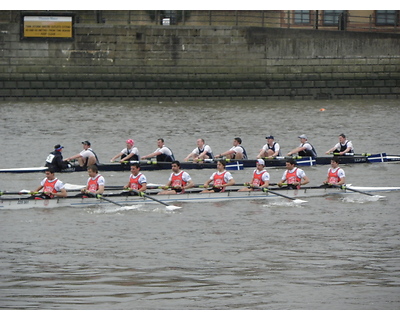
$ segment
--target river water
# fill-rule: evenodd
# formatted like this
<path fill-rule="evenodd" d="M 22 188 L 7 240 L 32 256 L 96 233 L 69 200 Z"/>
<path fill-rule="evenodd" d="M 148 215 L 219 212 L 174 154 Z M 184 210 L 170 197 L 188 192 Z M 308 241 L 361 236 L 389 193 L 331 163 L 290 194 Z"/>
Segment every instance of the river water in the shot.
<path fill-rule="evenodd" d="M 118 207 L 80 209 L 74 208 L 22 210 L 0 210 L 0 309 L 90 309 L 163 310 L 167 309 L 206 310 L 250 309 L 261 310 L 400 309 L 400 223 L 398 194 L 393 191 L 380 200 L 362 195 L 347 197 L 310 198 L 306 204 L 295 205 L 285 200 L 273 202 L 256 201 L 182 204 L 182 210 L 172 212 L 159 205 L 122 209 Z M 305 133 L 320 155 L 336 144 L 339 133 L 345 133 L 352 140 L 357 152 L 400 154 L 399 141 L 400 131 L 399 100 L 353 100 L 349 101 L 293 101 L 109 102 L 0 102 L 1 168 L 41 166 L 55 144 L 64 144 L 64 158 L 81 151 L 81 141 L 90 140 L 101 161 L 106 162 L 123 148 L 125 139 L 133 138 L 142 156 L 156 150 L 156 139 L 162 136 L 180 161 L 195 147 L 195 140 L 202 136 L 217 154 L 229 149 L 235 136 L 241 137 L 250 157 L 254 158 L 266 140 L 264 136 L 272 134 L 286 153 L 300 144 L 296 136 Z M 399 186 L 400 163 L 343 165 L 349 184 L 371 186 Z M 0 174 L 0 190 L 34 189 L 44 177 L 43 173 Z M 327 166 L 304 167 L 311 181 L 310 185 L 320 185 L 326 176 Z M 103 172 L 107 185 L 123 185 L 128 181 L 129 172 Z M 87 177 L 85 172 L 57 174 L 62 181 L 74 184 L 85 184 Z M 154 183 L 166 183 L 170 171 L 145 171 L 148 181 Z M 214 170 L 191 170 L 190 174 L 196 183 L 204 183 Z M 237 183 L 250 180 L 252 169 L 232 172 Z M 271 182 L 279 181 L 284 169 L 270 168 Z"/>

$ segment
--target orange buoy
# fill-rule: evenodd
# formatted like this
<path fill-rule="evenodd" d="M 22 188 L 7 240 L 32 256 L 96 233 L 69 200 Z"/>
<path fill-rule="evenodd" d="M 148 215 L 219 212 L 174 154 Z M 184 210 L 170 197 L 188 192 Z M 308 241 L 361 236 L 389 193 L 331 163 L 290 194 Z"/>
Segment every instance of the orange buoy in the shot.
<path fill-rule="evenodd" d="M 318 111 L 325 111 L 327 109 L 324 108 L 322 108 Z"/>

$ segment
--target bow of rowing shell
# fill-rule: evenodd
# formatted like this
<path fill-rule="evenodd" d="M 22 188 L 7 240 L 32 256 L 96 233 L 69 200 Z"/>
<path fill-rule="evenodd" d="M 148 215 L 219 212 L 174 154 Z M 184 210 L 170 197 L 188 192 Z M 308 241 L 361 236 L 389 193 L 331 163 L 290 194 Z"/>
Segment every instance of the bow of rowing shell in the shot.
<path fill-rule="evenodd" d="M 140 163 L 141 167 L 141 170 L 171 170 L 171 162 L 159 162 L 150 160 L 148 161 L 133 161 L 129 163 L 119 164 L 121 163 L 109 163 L 99 164 L 98 167 L 100 171 L 129 171 L 131 163 Z M 400 162 L 400 155 L 386 155 L 386 153 L 378 153 L 380 154 L 367 155 L 339 156 L 340 162 L 342 164 L 351 164 L 383 162 Z M 293 157 L 299 166 L 325 165 L 329 164 L 333 156 L 324 156 L 315 158 L 309 157 Z M 216 169 L 217 160 L 212 161 L 200 162 L 181 162 L 181 168 L 185 170 L 198 169 Z M 255 167 L 256 159 L 247 159 L 245 160 L 227 160 L 227 170 L 241 170 L 247 167 Z M 46 167 L 33 167 L 29 168 L 22 168 L 0 169 L 0 173 L 19 173 L 42 172 L 46 171 Z M 279 157 L 274 159 L 266 158 L 264 159 L 266 167 L 284 167 L 288 158 L 289 159 L 292 157 Z M 74 164 L 72 167 L 64 170 L 61 172 L 68 172 L 85 171 L 87 169 Z"/>
<path fill-rule="evenodd" d="M 152 197 L 166 203 L 231 201 L 236 200 L 259 200 L 263 201 L 268 200 L 285 199 L 276 194 L 261 191 L 245 192 L 239 192 L 235 189 L 220 193 L 199 193 L 200 190 L 195 190 L 184 194 L 172 195 L 160 195 L 152 194 Z M 74 207 L 88 207 L 102 205 L 112 206 L 113 204 L 105 200 L 93 198 L 84 198 L 71 196 L 66 198 L 59 198 L 43 200 L 37 200 L 22 196 L 17 198 L 0 197 L 0 209 L 20 209 L 43 208 Z M 327 196 L 335 194 L 344 195 L 359 194 L 352 191 L 318 186 L 319 187 L 305 187 L 299 190 L 292 190 L 275 188 L 270 190 L 285 196 L 296 198 L 301 198 Z M 124 206 L 151 204 L 156 204 L 158 203 L 150 199 L 137 196 L 122 196 L 119 194 L 109 194 L 103 196 L 113 201 Z M 381 192 L 400 191 L 400 187 L 361 187 L 351 186 L 352 189 L 364 192 Z"/>

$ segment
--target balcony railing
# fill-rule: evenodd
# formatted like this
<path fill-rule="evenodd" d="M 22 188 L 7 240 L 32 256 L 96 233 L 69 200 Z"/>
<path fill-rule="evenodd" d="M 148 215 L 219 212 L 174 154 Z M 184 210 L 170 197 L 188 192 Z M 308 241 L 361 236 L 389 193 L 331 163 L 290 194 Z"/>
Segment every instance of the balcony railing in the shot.
<path fill-rule="evenodd" d="M 195 27 L 200 26 L 222 26 L 259 27 L 326 30 L 369 32 L 399 33 L 399 9 L 387 13 L 374 10 L 365 10 L 361 11 L 355 10 L 338 10 L 334 11 L 318 10 L 305 10 L 301 11 L 291 10 L 255 10 L 251 11 L 237 10 L 226 11 L 210 10 L 189 11 L 177 10 L 140 10 L 136 11 L 130 10 L 92 10 L 67 11 L 74 14 L 76 24 L 99 24 L 122 25 L 162 25 L 166 27 L 170 25 Z M 21 11 L 9 11 L 0 11 L 0 23 L 16 23 L 20 22 Z M 57 11 L 53 13 L 65 13 L 66 11 Z M 40 11 L 34 11 L 35 14 L 40 14 Z"/>

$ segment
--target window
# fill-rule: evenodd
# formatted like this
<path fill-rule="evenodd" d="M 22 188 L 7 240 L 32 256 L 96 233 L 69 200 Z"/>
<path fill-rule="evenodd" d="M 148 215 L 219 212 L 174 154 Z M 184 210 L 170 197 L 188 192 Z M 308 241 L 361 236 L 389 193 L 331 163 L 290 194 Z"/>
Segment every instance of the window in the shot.
<path fill-rule="evenodd" d="M 376 25 L 389 25 L 393 26 L 398 25 L 397 15 L 397 11 L 395 10 L 376 10 Z"/>
<path fill-rule="evenodd" d="M 310 24 L 310 10 L 294 10 L 294 24 Z"/>
<path fill-rule="evenodd" d="M 341 14 L 345 12 L 344 10 L 324 10 L 323 17 L 323 24 L 327 26 L 337 26 L 339 23 L 339 19 Z"/>

